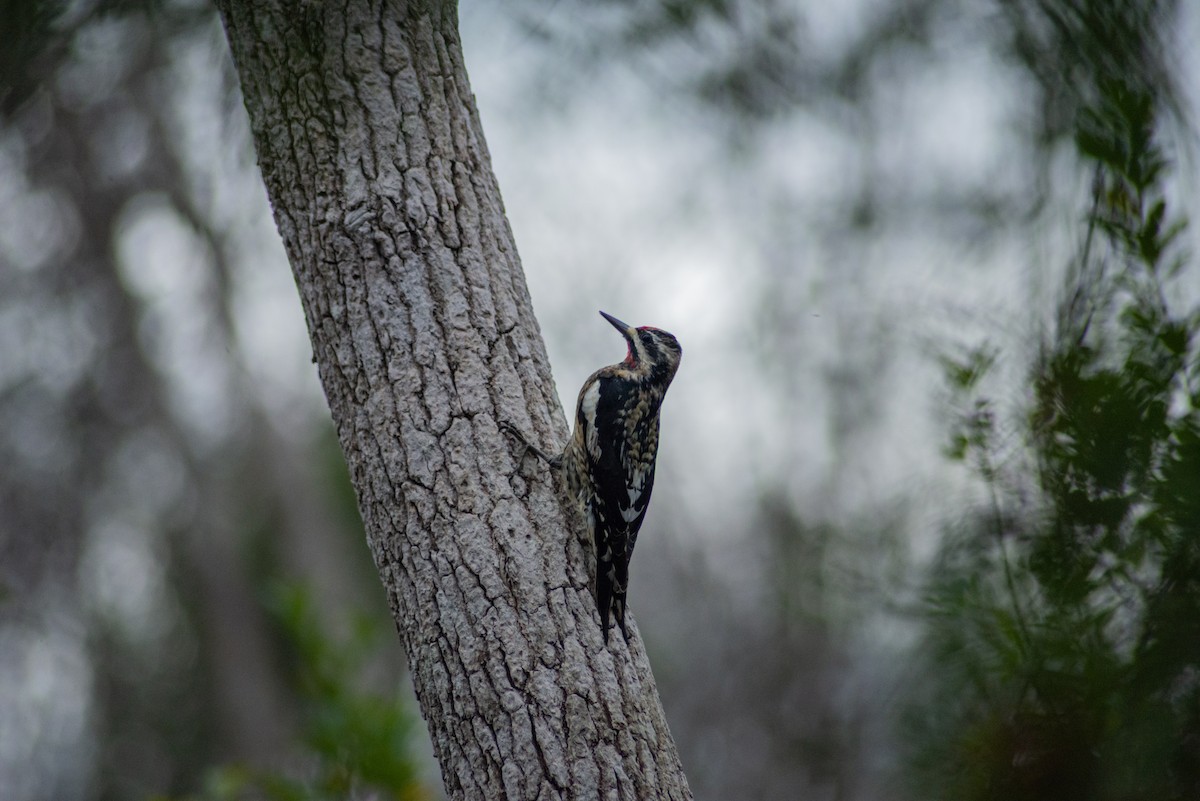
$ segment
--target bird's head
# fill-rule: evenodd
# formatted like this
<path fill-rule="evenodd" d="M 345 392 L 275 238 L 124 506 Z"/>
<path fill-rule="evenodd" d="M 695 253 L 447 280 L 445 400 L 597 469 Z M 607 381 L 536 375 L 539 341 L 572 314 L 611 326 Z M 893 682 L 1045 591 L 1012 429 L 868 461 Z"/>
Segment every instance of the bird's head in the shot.
<path fill-rule="evenodd" d="M 677 339 L 671 333 L 649 326 L 633 327 L 601 310 L 600 314 L 623 335 L 627 342 L 628 352 L 622 365 L 641 376 L 662 383 L 664 387 L 671 382 L 679 365 L 682 351 Z"/>

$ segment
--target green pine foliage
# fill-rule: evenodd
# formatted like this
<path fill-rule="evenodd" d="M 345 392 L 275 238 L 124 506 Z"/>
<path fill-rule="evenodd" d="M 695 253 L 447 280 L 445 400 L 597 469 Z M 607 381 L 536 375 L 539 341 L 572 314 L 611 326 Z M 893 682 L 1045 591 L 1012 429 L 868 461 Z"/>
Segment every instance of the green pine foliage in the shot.
<path fill-rule="evenodd" d="M 1159 142 L 1165 95 L 1145 71 L 1125 70 L 1108 50 L 1109 61 L 1081 62 L 1095 80 L 1082 80 L 1074 141 L 1078 155 L 1095 176 L 1085 228 L 1055 325 L 1033 363 L 1026 410 L 1000 434 L 995 402 L 984 391 L 996 354 L 988 349 L 946 361 L 946 377 L 961 406 L 946 453 L 969 464 L 989 492 L 991 500 L 948 533 L 924 593 L 920 675 L 904 720 L 915 797 L 955 799 L 1200 799 L 1200 347 L 1200 308 L 1179 309 L 1178 276 L 1195 261 L 1180 243 L 1185 220 L 1167 199 L 1172 164 Z M 1085 9 L 1103 16 L 1107 3 L 1044 3 L 1045 8 Z M 1094 30 L 1106 23 L 1088 18 Z"/>

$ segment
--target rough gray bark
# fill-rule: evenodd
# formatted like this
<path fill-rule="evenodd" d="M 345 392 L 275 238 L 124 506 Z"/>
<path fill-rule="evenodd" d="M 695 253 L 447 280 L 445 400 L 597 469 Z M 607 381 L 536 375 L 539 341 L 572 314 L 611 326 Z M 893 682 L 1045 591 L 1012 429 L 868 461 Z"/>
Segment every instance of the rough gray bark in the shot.
<path fill-rule="evenodd" d="M 451 799 L 691 798 L 639 637 L 604 646 L 589 592 L 581 534 L 544 469 L 521 474 L 496 420 L 511 420 L 547 444 L 564 442 L 567 431 L 466 76 L 453 4 L 355 1 L 337 5 L 260 0 L 222 0 L 221 11 L 240 78 L 270 199 L 298 283 L 320 374 L 356 488 L 369 542 L 410 660 L 416 690 Z"/>

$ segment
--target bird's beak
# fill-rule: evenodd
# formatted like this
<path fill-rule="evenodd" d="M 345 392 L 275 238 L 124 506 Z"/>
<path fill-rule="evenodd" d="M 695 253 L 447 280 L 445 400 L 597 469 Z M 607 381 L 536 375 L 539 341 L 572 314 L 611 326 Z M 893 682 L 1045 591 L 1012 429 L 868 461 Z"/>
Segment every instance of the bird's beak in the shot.
<path fill-rule="evenodd" d="M 599 314 L 618 330 L 629 340 L 634 335 L 634 328 L 630 326 L 617 318 L 601 310 Z"/>
<path fill-rule="evenodd" d="M 625 363 L 632 366 L 637 364 L 637 349 L 635 345 L 635 341 L 637 334 L 636 329 L 632 327 L 615 317 L 601 310 L 600 313 L 614 328 L 621 332 L 627 343 L 628 350 Z"/>

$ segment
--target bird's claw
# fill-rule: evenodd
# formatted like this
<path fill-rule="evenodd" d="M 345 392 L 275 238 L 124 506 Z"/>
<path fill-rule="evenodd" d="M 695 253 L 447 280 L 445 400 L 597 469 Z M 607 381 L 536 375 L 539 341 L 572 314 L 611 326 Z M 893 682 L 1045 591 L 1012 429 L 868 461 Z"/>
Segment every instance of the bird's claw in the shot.
<path fill-rule="evenodd" d="M 516 460 L 518 464 L 522 463 L 528 454 L 532 453 L 544 461 L 550 461 L 548 457 L 528 440 L 520 429 L 510 422 L 506 420 L 497 421 L 498 428 L 512 436 L 522 447 L 521 453 Z"/>

